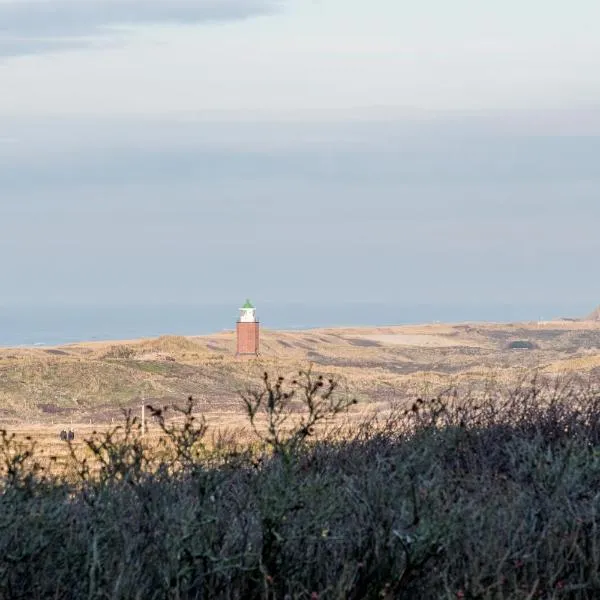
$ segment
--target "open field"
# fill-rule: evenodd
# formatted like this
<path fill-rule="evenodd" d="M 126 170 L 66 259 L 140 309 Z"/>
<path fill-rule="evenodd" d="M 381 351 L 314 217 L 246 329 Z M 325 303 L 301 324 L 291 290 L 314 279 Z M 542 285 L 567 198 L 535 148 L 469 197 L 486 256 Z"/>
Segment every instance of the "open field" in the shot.
<path fill-rule="evenodd" d="M 109 425 L 120 418 L 123 407 L 138 410 L 143 403 L 159 405 L 181 402 L 189 395 L 194 395 L 212 427 L 230 429 L 241 425 L 239 392 L 258 382 L 263 371 L 286 375 L 312 363 L 318 372 L 336 375 L 360 402 L 357 412 L 384 409 L 393 401 L 408 395 L 433 393 L 438 387 L 476 385 L 490 380 L 510 384 L 527 372 L 537 371 L 548 376 L 573 373 L 594 375 L 600 372 L 600 323 L 592 321 L 555 321 L 546 323 L 488 324 L 474 323 L 364 328 L 319 329 L 302 331 L 262 331 L 260 358 L 240 360 L 234 357 L 235 339 L 233 331 L 198 337 L 163 337 L 155 339 L 84 343 L 57 347 L 0 349 L 0 425 L 21 433 L 56 436 L 61 428 L 74 428 L 80 433 Z M 533 349 L 509 349 L 514 341 L 527 341 Z"/>

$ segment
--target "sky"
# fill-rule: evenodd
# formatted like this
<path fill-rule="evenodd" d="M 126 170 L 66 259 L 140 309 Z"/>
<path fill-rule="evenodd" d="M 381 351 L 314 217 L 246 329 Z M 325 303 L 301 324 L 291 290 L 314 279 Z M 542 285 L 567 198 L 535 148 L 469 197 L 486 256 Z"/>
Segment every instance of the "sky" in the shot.
<path fill-rule="evenodd" d="M 600 2 L 589 0 L 507 0 L 493 5 L 476 0 L 369 0 L 0 0 L 0 305 L 208 302 L 296 302 L 478 305 L 521 304 L 535 311 L 589 312 L 600 300 L 598 272 L 600 204 Z"/>

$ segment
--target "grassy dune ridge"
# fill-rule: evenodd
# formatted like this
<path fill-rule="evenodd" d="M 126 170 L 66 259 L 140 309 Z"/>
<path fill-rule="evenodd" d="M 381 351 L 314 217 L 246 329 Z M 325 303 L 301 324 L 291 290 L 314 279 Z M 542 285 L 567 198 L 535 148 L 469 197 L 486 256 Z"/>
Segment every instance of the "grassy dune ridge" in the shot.
<path fill-rule="evenodd" d="M 198 337 L 165 336 L 157 339 L 73 344 L 54 348 L 0 348 L 0 422 L 7 425 L 51 423 L 106 424 L 120 416 L 122 408 L 137 407 L 144 401 L 171 402 L 191 394 L 202 403 L 207 414 L 215 416 L 239 410 L 239 392 L 249 379 L 256 378 L 264 369 L 285 374 L 311 362 L 324 371 L 344 378 L 358 396 L 373 405 L 384 405 L 399 396 L 423 393 L 451 385 L 467 385 L 492 379 L 509 383 L 521 378 L 524 373 L 535 369 L 550 376 L 572 372 L 593 374 L 600 369 L 600 323 L 556 321 L 543 324 L 473 324 L 324 329 L 305 331 L 263 331 L 260 359 L 240 362 L 234 355 L 235 343 L 233 331 Z M 510 342 L 525 340 L 533 345 L 533 350 L 510 350 Z"/>

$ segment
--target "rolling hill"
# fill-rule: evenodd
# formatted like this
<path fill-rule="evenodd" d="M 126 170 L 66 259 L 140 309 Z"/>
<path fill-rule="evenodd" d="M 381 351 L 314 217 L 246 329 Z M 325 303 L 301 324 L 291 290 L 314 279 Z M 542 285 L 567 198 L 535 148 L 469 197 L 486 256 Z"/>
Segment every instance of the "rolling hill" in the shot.
<path fill-rule="evenodd" d="M 550 375 L 576 372 L 593 373 L 600 372 L 600 323 L 556 321 L 551 323 L 430 325 L 369 328 L 320 329 L 301 331 L 263 331 L 261 342 L 261 357 L 252 360 L 236 358 L 234 333 L 230 331 L 201 337 L 165 337 L 141 340 L 83 343 L 49 348 L 0 348 L 0 423 L 69 422 L 108 422 L 119 415 L 122 408 L 139 406 L 143 403 L 172 403 L 193 395 L 209 413 L 220 419 L 240 412 L 239 392 L 257 383 L 264 371 L 286 375 L 312 363 L 315 370 L 342 378 L 349 391 L 358 397 L 362 406 L 382 406 L 405 395 L 433 393 L 436 387 L 452 385 L 473 385 L 493 378 L 497 381 L 510 382 L 534 370 Z"/>

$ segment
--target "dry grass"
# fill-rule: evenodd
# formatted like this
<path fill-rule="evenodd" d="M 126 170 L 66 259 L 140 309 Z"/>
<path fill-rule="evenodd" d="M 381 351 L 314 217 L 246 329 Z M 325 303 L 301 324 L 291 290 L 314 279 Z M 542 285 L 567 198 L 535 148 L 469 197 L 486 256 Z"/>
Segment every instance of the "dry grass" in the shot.
<path fill-rule="evenodd" d="M 95 434 L 117 426 L 122 422 L 122 418 L 114 418 L 110 422 L 93 424 L 78 422 L 65 422 L 28 424 L 26 423 L 10 426 L 10 431 L 21 441 L 34 440 L 40 464 L 58 476 L 70 469 L 70 449 L 68 444 L 60 439 L 60 432 L 71 430 L 76 434 L 71 446 L 80 458 L 91 456 L 84 440 L 92 438 Z M 241 406 L 238 410 L 228 412 L 218 411 L 196 411 L 196 418 L 205 418 L 208 425 L 208 430 L 205 440 L 206 448 L 211 449 L 217 447 L 223 440 L 243 446 L 249 445 L 255 438 L 255 434 L 248 422 L 247 416 Z M 338 418 L 333 428 L 330 422 L 317 425 L 315 433 L 316 439 L 338 437 L 343 433 L 351 435 L 360 425 L 377 417 L 384 418 L 395 409 L 387 403 L 363 403 L 349 408 L 345 415 Z M 155 451 L 163 434 L 155 420 L 151 418 L 146 410 L 146 430 L 143 440 L 149 452 Z M 174 416 L 167 419 L 167 425 L 178 425 L 182 423 L 183 417 Z M 258 427 L 264 429 L 266 425 L 265 415 L 258 415 L 257 420 Z M 293 428 L 300 418 L 291 417 L 288 427 Z M 138 423 L 141 423 L 141 406 L 134 414 Z"/>
<path fill-rule="evenodd" d="M 239 392 L 265 370 L 286 375 L 311 362 L 322 371 L 342 378 L 360 400 L 380 406 L 411 394 L 429 394 L 449 385 L 483 385 L 491 379 L 507 384 L 521 377 L 523 371 L 535 370 L 552 375 L 570 372 L 593 372 L 600 367 L 600 323 L 556 321 L 545 324 L 447 324 L 370 328 L 323 329 L 304 331 L 262 331 L 261 358 L 249 361 L 236 359 L 234 332 L 226 332 L 200 337 L 165 336 L 155 339 L 84 343 L 52 348 L 0 349 L 0 425 L 45 425 L 49 431 L 59 431 L 62 423 L 81 429 L 82 425 L 103 426 L 120 417 L 122 409 L 137 408 L 144 402 L 172 403 L 193 394 L 211 420 L 230 426 L 239 423 Z M 515 340 L 531 340 L 537 349 L 529 351 L 507 350 L 508 343 Z"/>

